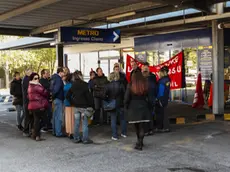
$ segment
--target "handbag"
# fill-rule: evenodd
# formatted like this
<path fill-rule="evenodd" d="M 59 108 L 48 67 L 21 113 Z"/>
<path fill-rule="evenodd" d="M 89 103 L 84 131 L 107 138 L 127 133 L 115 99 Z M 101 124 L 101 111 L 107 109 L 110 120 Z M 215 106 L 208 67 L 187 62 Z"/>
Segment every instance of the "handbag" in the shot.
<path fill-rule="evenodd" d="M 114 99 L 110 100 L 107 100 L 109 101 L 105 100 L 103 102 L 103 107 L 105 111 L 112 111 L 116 109 L 116 100 Z"/>

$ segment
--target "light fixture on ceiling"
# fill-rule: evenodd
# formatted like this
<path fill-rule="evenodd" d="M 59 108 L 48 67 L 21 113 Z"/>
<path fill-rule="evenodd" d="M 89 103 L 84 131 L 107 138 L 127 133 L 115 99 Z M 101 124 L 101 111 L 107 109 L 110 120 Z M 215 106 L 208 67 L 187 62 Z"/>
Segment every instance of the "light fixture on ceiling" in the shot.
<path fill-rule="evenodd" d="M 52 29 L 54 30 L 49 30 L 42 33 L 47 34 L 57 32 L 58 32 L 58 29 Z"/>
<path fill-rule="evenodd" d="M 107 17 L 106 20 L 112 20 L 121 18 L 126 17 L 132 16 L 136 15 L 136 12 L 128 12 L 126 13 L 120 14 L 112 16 Z"/>

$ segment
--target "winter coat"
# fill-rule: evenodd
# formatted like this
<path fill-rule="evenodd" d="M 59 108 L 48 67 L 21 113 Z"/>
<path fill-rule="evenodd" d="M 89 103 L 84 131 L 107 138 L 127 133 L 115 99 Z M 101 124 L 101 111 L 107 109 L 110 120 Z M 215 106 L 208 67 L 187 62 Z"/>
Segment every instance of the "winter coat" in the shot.
<path fill-rule="evenodd" d="M 152 101 L 153 103 L 151 92 L 149 92 L 144 95 L 141 96 L 133 94 L 130 87 L 131 85 L 129 84 L 126 91 L 125 96 L 124 102 L 126 113 L 125 112 L 126 118 L 126 120 L 130 122 L 146 122 L 150 120 L 151 118 L 153 105 Z"/>
<path fill-rule="evenodd" d="M 67 82 L 64 86 L 64 98 L 65 96 L 64 104 L 66 107 L 70 107 L 71 105 L 69 101 L 67 100 L 66 96 L 68 92 L 72 86 L 72 84 L 70 81 L 68 84 Z"/>
<path fill-rule="evenodd" d="M 32 81 L 30 81 L 28 91 L 28 97 L 29 101 L 28 108 L 30 110 L 43 110 L 47 109 L 49 105 L 47 97 L 49 94 L 47 90 L 39 83 L 36 83 Z"/>
<path fill-rule="evenodd" d="M 158 79 L 157 92 L 157 105 L 161 107 L 166 107 L 168 104 L 169 97 L 170 91 L 170 78 L 168 76 L 164 76 L 166 77 L 162 77 L 159 81 Z"/>
<path fill-rule="evenodd" d="M 28 96 L 28 92 L 29 80 L 29 76 L 25 76 L 22 81 L 22 86 L 23 100 L 23 104 L 27 106 L 29 102 Z"/>
<path fill-rule="evenodd" d="M 128 83 L 125 73 L 121 72 L 119 73 L 120 77 L 120 80 L 119 80 L 124 86 L 126 90 Z"/>
<path fill-rule="evenodd" d="M 105 93 L 105 89 L 104 89 L 106 84 L 108 83 L 107 76 L 106 78 L 103 74 L 103 76 L 96 76 L 93 80 L 93 94 L 95 98 L 99 98 L 104 99 Z"/>
<path fill-rule="evenodd" d="M 150 90 L 152 94 L 153 104 L 155 104 L 157 93 L 157 83 L 156 76 L 154 74 L 150 73 L 148 77 L 149 90 Z"/>
<path fill-rule="evenodd" d="M 93 97 L 88 87 L 88 83 L 87 83 L 82 80 L 79 79 L 72 83 L 72 86 L 68 92 L 66 96 L 66 98 L 71 104 L 73 106 L 77 108 L 86 108 L 90 107 L 94 108 L 94 102 Z"/>
<path fill-rule="evenodd" d="M 61 77 L 57 74 L 55 74 L 51 77 L 51 81 L 50 88 L 52 94 L 53 100 L 56 99 L 58 99 L 64 101 L 64 84 Z"/>
<path fill-rule="evenodd" d="M 14 96 L 13 103 L 13 105 L 20 105 L 22 106 L 23 105 L 23 101 L 22 86 L 22 81 L 21 79 L 19 80 L 14 79 L 11 83 L 10 86 L 10 94 Z"/>
<path fill-rule="evenodd" d="M 119 108 L 124 106 L 123 102 L 124 102 L 125 87 L 124 84 L 123 84 L 119 81 L 113 81 L 109 83 L 105 86 L 105 90 L 106 100 L 114 100 L 115 98 L 116 102 L 116 107 Z"/>

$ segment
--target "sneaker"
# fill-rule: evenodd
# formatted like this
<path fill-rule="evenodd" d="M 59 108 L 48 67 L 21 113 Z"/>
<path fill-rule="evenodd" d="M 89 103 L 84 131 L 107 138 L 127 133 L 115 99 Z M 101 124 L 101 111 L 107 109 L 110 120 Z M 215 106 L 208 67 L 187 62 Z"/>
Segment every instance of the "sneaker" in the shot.
<path fill-rule="evenodd" d="M 115 141 L 119 140 L 117 139 L 119 138 L 112 137 L 111 139 Z"/>
<path fill-rule="evenodd" d="M 24 133 L 23 131 L 23 136 L 26 137 L 30 137 L 30 134 L 28 133 Z"/>
<path fill-rule="evenodd" d="M 121 137 L 126 138 L 127 138 L 127 135 L 121 134 Z"/>
<path fill-rule="evenodd" d="M 76 143 L 77 144 L 82 142 L 82 140 L 80 139 L 77 140 L 73 139 L 73 143 Z"/>
<path fill-rule="evenodd" d="M 41 130 L 42 133 L 47 133 L 48 131 L 48 129 L 44 128 L 42 129 Z"/>
<path fill-rule="evenodd" d="M 93 142 L 93 141 L 89 139 L 84 141 L 83 140 L 83 144 L 92 144 Z"/>

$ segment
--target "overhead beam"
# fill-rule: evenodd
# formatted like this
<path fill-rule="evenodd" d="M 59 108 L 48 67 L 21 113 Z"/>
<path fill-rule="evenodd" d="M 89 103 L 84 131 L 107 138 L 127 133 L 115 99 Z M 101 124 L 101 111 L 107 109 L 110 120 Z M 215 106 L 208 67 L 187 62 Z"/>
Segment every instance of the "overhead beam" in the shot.
<path fill-rule="evenodd" d="M 29 30 L 23 29 L 19 29 L 5 28 L 0 28 L 0 35 L 5 35 L 20 36 L 29 36 L 30 32 Z"/>
<path fill-rule="evenodd" d="M 83 24 L 88 22 L 86 21 L 91 21 L 97 19 L 103 19 L 109 16 L 111 16 L 124 13 L 141 10 L 142 9 L 149 9 L 161 5 L 161 3 L 144 1 L 146 2 L 144 2 L 133 4 L 126 6 L 112 9 L 105 11 L 100 12 L 95 14 L 91 14 L 83 17 L 76 18 L 72 20 L 69 20 L 60 22 L 45 26 L 37 28 L 33 30 L 32 29 L 31 35 L 40 34 L 38 33 L 43 33 L 43 32 L 59 28 L 59 27 L 75 25 L 78 25 Z"/>
<path fill-rule="evenodd" d="M 0 22 L 1 22 L 10 18 L 18 16 L 31 11 L 38 9 L 51 4 L 55 3 L 59 1 L 62 1 L 60 0 L 36 0 L 38 1 L 34 1 L 26 5 L 12 10 L 7 12 L 0 15 Z"/>
<path fill-rule="evenodd" d="M 228 18 L 230 18 L 230 12 L 226 13 L 213 15 L 204 16 L 200 17 L 196 17 L 184 19 L 178 20 L 167 22 L 152 24 L 140 26 L 135 27 L 131 28 L 124 28 L 123 31 L 133 32 L 140 29 L 146 29 L 161 28 L 179 25 L 189 24 L 194 23 L 204 22 L 214 20 L 218 20 Z"/>

